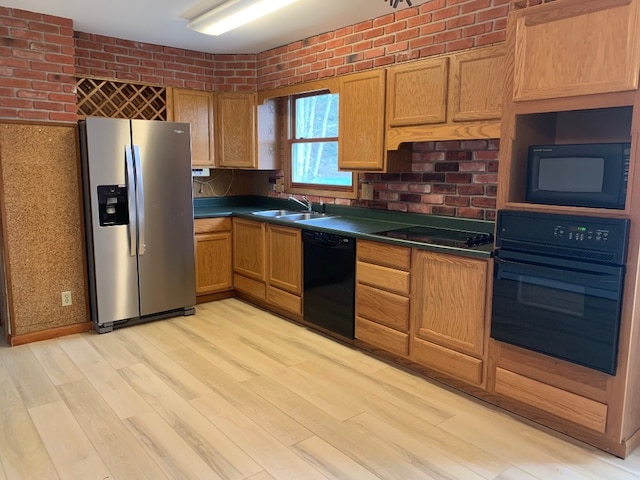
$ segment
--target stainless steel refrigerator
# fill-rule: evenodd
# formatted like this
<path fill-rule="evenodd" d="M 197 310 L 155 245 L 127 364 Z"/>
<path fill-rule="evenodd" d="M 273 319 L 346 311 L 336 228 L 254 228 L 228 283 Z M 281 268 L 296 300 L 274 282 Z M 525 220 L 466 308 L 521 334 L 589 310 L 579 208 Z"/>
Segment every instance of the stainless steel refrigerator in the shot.
<path fill-rule="evenodd" d="M 95 330 L 102 333 L 130 324 L 177 315 L 189 315 L 195 312 L 194 236 L 190 138 L 190 125 L 181 123 L 90 117 L 80 122 L 80 139 L 87 248 L 89 295 L 91 315 Z"/>

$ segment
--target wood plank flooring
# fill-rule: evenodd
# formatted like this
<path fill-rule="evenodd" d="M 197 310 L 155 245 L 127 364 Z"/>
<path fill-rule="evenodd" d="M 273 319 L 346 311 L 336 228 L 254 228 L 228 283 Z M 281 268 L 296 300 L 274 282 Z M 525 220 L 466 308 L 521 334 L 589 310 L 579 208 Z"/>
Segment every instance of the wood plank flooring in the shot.
<path fill-rule="evenodd" d="M 0 480 L 27 479 L 114 480 L 211 479 L 234 480 L 376 479 L 507 480 L 593 479 L 640 480 L 640 451 L 623 461 L 573 440 L 530 425 L 501 410 L 458 393 L 232 298 L 198 306 L 196 314 L 127 328 L 103 335 L 87 333 L 12 348 L 0 346 Z"/>

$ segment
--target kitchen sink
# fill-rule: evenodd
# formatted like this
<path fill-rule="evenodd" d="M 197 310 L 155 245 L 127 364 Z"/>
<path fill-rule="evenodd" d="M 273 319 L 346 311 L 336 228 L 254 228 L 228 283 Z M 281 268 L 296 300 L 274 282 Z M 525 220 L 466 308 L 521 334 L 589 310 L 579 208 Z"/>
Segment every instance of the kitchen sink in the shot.
<path fill-rule="evenodd" d="M 266 210 L 264 211 L 259 211 L 251 212 L 255 215 L 263 216 L 268 217 L 279 217 L 286 216 L 294 214 L 299 214 L 300 212 L 299 211 L 291 210 Z"/>
<path fill-rule="evenodd" d="M 257 211 L 252 213 L 255 215 L 293 222 L 313 219 L 322 218 L 328 218 L 331 216 L 326 214 L 317 212 L 307 212 L 291 210 L 267 210 L 265 211 Z"/>
<path fill-rule="evenodd" d="M 286 215 L 279 216 L 275 217 L 282 220 L 295 221 L 308 220 L 312 219 L 321 218 L 326 218 L 327 216 L 326 214 L 314 212 L 306 212 L 302 213 L 298 213 Z"/>

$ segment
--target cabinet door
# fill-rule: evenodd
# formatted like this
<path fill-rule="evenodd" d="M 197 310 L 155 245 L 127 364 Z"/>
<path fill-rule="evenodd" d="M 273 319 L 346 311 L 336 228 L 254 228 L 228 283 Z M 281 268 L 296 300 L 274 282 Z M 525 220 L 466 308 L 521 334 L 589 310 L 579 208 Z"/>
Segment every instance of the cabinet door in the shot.
<path fill-rule="evenodd" d="M 266 282 L 266 223 L 234 218 L 233 223 L 233 272 L 261 282 Z"/>
<path fill-rule="evenodd" d="M 197 166 L 212 167 L 214 163 L 213 102 L 213 94 L 208 92 L 180 89 L 173 88 L 173 117 L 175 122 L 181 122 L 190 123 L 191 127 L 191 143 L 192 165 Z"/>
<path fill-rule="evenodd" d="M 631 90 L 637 89 L 640 63 L 640 37 L 638 33 L 640 2 L 633 0 L 575 0 L 549 4 L 542 8 L 527 9 L 514 12 L 510 26 L 510 37 L 514 48 L 510 52 L 515 61 L 513 98 L 517 101 L 566 97 Z"/>
<path fill-rule="evenodd" d="M 301 231 L 296 228 L 291 228 L 274 225 L 269 225 L 268 232 L 268 247 L 269 255 L 268 284 L 275 287 L 297 295 L 302 295 L 302 250 Z"/>
<path fill-rule="evenodd" d="M 502 112 L 502 105 L 505 70 L 505 49 L 504 44 L 457 54 L 451 57 L 448 110 L 449 122 L 455 122 L 500 119 Z"/>
<path fill-rule="evenodd" d="M 216 98 L 216 127 L 218 150 L 217 165 L 221 167 L 256 168 L 256 149 L 255 145 L 256 127 L 256 94 L 249 92 L 219 92 Z"/>
<path fill-rule="evenodd" d="M 196 276 L 196 295 L 207 294 L 229 290 L 233 288 L 232 279 L 232 245 L 231 232 L 221 232 L 215 233 L 199 234 L 195 236 Z"/>
<path fill-rule="evenodd" d="M 412 332 L 415 337 L 464 353 L 479 356 L 483 354 L 483 348 L 487 278 L 487 261 L 425 251 L 415 251 L 412 270 L 413 291 L 412 320 Z"/>
<path fill-rule="evenodd" d="M 440 123 L 446 122 L 447 83 L 448 73 L 448 58 L 439 58 L 390 67 L 387 88 L 387 127 Z"/>
<path fill-rule="evenodd" d="M 338 165 L 341 170 L 382 170 L 384 166 L 384 125 L 385 103 L 385 72 L 382 68 L 373 71 L 341 77 L 339 91 L 339 154 Z"/>

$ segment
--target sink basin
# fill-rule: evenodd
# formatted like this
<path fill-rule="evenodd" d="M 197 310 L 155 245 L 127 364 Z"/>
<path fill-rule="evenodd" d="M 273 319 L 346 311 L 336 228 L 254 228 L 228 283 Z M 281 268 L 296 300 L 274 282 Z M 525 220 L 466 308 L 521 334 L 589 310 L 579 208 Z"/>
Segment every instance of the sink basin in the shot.
<path fill-rule="evenodd" d="M 255 215 L 263 216 L 268 217 L 279 217 L 286 216 L 294 214 L 298 214 L 300 213 L 299 211 L 291 210 L 264 210 L 266 211 L 261 211 L 251 212 Z"/>
<path fill-rule="evenodd" d="M 282 220 L 295 221 L 314 219 L 318 218 L 327 217 L 327 215 L 322 213 L 312 212 L 306 212 L 302 213 L 298 213 L 279 216 L 275 217 Z"/>

